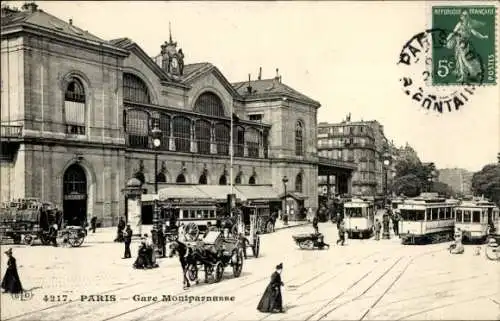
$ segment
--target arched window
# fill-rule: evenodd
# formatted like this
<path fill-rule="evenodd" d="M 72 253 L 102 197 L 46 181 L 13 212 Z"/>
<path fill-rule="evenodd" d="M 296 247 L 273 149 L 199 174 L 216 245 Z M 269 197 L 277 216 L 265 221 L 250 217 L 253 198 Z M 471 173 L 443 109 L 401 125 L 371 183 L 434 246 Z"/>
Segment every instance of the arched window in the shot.
<path fill-rule="evenodd" d="M 219 123 L 215 125 L 215 139 L 217 147 L 217 154 L 222 155 L 228 155 L 229 153 L 230 135 L 230 131 L 229 126 Z"/>
<path fill-rule="evenodd" d="M 123 76 L 123 94 L 124 100 L 133 102 L 140 103 L 150 104 L 151 102 L 148 88 L 147 87 L 143 80 L 133 74 L 125 73 Z"/>
<path fill-rule="evenodd" d="M 255 176 L 251 176 L 249 180 L 249 185 L 254 185 L 256 184 L 256 180 Z"/>
<path fill-rule="evenodd" d="M 85 114 L 86 98 L 85 91 L 83 85 L 79 79 L 73 77 L 67 86 L 64 97 L 64 113 L 65 117 L 66 133 L 68 134 L 85 135 Z"/>
<path fill-rule="evenodd" d="M 157 181 L 157 182 L 162 183 L 166 183 L 166 176 L 163 172 L 159 172 L 156 177 Z"/>
<path fill-rule="evenodd" d="M 147 112 L 140 110 L 128 110 L 125 115 L 126 121 L 126 130 L 128 137 L 128 145 L 132 147 L 141 148 L 148 148 L 149 130 L 149 115 Z"/>
<path fill-rule="evenodd" d="M 203 114 L 213 116 L 223 117 L 225 114 L 223 105 L 221 100 L 215 93 L 207 92 L 200 95 L 196 101 L 194 107 L 194 111 Z"/>
<path fill-rule="evenodd" d="M 170 122 L 171 118 L 168 114 L 160 113 L 159 122 L 159 128 L 161 131 L 161 144 L 159 148 L 160 149 L 165 150 L 169 150 L 170 132 Z"/>
<path fill-rule="evenodd" d="M 221 176 L 219 180 L 219 185 L 227 185 L 227 179 L 226 175 L 221 175 Z"/>
<path fill-rule="evenodd" d="M 197 145 L 198 153 L 205 154 L 210 154 L 210 144 L 211 128 L 211 123 L 205 120 L 197 120 L 195 126 L 195 133 Z"/>
<path fill-rule="evenodd" d="M 87 194 L 87 181 L 85 173 L 82 167 L 77 164 L 73 164 L 65 171 L 63 179 L 64 183 L 63 189 L 64 195 L 77 194 Z"/>
<path fill-rule="evenodd" d="M 233 128 L 233 132 L 234 150 L 233 152 L 235 157 L 243 157 L 244 155 L 245 134 L 245 130 L 242 126 L 237 126 Z"/>
<path fill-rule="evenodd" d="M 178 175 L 176 179 L 176 183 L 186 183 L 186 179 L 185 175 L 181 173 L 181 174 Z"/>
<path fill-rule="evenodd" d="M 191 120 L 188 118 L 180 116 L 173 119 L 173 135 L 175 139 L 175 143 L 176 151 L 185 152 L 190 152 L 190 148 L 191 126 Z"/>
<path fill-rule="evenodd" d="M 246 131 L 245 135 L 245 139 L 247 144 L 248 154 L 248 156 L 254 158 L 258 158 L 259 156 L 259 133 L 256 129 L 252 128 L 250 128 Z"/>
<path fill-rule="evenodd" d="M 242 178 L 241 179 L 241 174 L 238 174 L 235 179 L 235 185 L 237 185 L 241 184 Z"/>
<path fill-rule="evenodd" d="M 302 173 L 300 173 L 296 176 L 295 185 L 295 191 L 298 192 L 302 193 L 303 191 L 303 180 Z"/>
<path fill-rule="evenodd" d="M 299 120 L 296 124 L 295 131 L 295 152 L 297 156 L 302 156 L 303 154 L 303 127 L 301 122 Z"/>
<path fill-rule="evenodd" d="M 207 176 L 204 172 L 200 177 L 199 180 L 199 184 L 206 185 L 207 183 Z"/>

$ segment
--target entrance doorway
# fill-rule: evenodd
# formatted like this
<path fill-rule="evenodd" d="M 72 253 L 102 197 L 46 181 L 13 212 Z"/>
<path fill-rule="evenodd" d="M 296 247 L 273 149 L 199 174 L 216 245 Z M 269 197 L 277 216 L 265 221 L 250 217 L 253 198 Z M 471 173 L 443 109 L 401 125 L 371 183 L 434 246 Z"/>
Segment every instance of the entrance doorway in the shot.
<path fill-rule="evenodd" d="M 63 178 L 63 211 L 64 219 L 68 225 L 78 225 L 82 226 L 87 220 L 87 181 L 84 169 L 79 164 L 72 164 L 66 171 Z"/>

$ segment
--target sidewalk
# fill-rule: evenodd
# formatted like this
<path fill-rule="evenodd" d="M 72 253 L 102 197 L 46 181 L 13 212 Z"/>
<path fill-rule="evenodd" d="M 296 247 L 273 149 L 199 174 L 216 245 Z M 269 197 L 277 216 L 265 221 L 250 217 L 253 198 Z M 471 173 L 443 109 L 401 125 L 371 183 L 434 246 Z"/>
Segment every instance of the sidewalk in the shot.
<path fill-rule="evenodd" d="M 113 243 L 113 241 L 116 237 L 117 231 L 117 226 L 111 227 L 97 228 L 95 233 L 90 232 L 89 231 L 84 243 Z M 305 221 L 289 221 L 288 225 L 283 225 L 283 220 L 278 220 L 275 225 L 275 231 L 280 231 L 278 230 L 308 225 L 312 223 Z M 140 233 L 150 235 L 151 233 L 152 225 L 142 225 Z M 139 234 L 139 230 L 133 229 L 135 234 Z M 134 239 L 138 239 L 135 236 Z"/>

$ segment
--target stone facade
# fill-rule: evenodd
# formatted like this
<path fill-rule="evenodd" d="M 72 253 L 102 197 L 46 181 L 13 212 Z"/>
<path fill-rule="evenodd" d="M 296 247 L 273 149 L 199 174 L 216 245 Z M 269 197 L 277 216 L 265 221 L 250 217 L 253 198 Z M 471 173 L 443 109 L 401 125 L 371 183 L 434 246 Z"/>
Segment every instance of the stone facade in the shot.
<path fill-rule="evenodd" d="M 34 197 L 53 202 L 71 215 L 73 201 L 83 195 L 86 204 L 83 216 L 88 219 L 95 215 L 107 226 L 117 223 L 118 217 L 124 213 L 125 201 L 122 190 L 128 180 L 141 170 L 148 186 L 155 181 L 154 162 L 156 153 L 158 157 L 158 169 L 163 172 L 167 184 L 176 184 L 176 178 L 183 172 L 187 184 L 198 184 L 203 173 L 207 178 L 207 184 L 219 184 L 225 175 L 229 184 L 230 168 L 229 154 L 217 151 L 222 144 L 214 126 L 220 123 L 229 124 L 232 111 L 237 117 L 235 125 L 246 130 L 241 142 L 241 153 L 234 157 L 233 182 L 238 175 L 239 184 L 271 185 L 279 193 L 283 191 L 282 177 L 289 177 L 288 190 L 293 192 L 298 174 L 302 180 L 302 192 L 307 198 L 303 206 L 317 208 L 317 171 L 316 126 L 318 103 L 282 84 L 280 77 L 230 84 L 214 65 L 204 63 L 185 66 L 184 74 L 169 73 L 144 53 L 139 46 L 126 38 L 107 42 L 32 6 L 25 12 L 2 10 L 1 59 L 2 100 L 1 105 L 2 135 L 2 155 L 0 165 L 1 188 L 0 202 L 15 198 Z M 166 114 L 169 128 L 175 128 L 175 117 L 184 117 L 190 120 L 185 139 L 175 131 L 164 132 L 163 143 L 169 142 L 168 148 L 153 151 L 150 131 L 162 118 Z M 82 86 L 83 95 L 77 96 L 85 107 L 78 126 L 69 125 L 68 89 L 74 81 Z M 144 111 L 147 116 L 147 137 L 143 146 L 131 145 L 131 135 L 137 135 L 131 126 L 142 119 L 133 119 L 128 110 Z M 206 115 L 195 110 L 195 105 L 203 93 L 210 93 L 218 97 L 224 115 Z M 130 93 L 137 89 L 126 87 L 124 75 L 133 75 L 143 83 L 149 101 L 129 101 Z M 208 136 L 203 137 L 196 121 L 206 121 Z M 188 140 L 190 150 L 182 151 L 175 145 L 183 139 Z M 75 164 L 85 173 L 83 178 L 67 170 Z M 203 152 L 199 150 L 202 138 L 206 140 L 210 151 Z M 251 147 L 250 130 L 254 130 L 258 138 Z M 297 126 L 301 126 L 301 138 L 297 140 Z M 261 115 L 259 121 L 251 120 L 256 115 Z M 273 88 L 265 90 L 271 82 Z M 249 92 L 246 87 L 254 87 Z"/>

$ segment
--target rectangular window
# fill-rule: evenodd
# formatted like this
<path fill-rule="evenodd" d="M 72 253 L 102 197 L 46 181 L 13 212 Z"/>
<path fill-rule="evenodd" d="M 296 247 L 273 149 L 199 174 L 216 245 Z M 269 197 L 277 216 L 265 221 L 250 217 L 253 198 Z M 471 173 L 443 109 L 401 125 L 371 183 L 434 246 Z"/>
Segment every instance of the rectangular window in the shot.
<path fill-rule="evenodd" d="M 471 221 L 471 211 L 469 210 L 464 210 L 463 213 L 463 222 L 466 223 L 470 223 Z"/>
<path fill-rule="evenodd" d="M 440 208 L 439 211 L 439 218 L 440 220 L 444 220 L 446 218 L 445 213 L 445 208 Z"/>
<path fill-rule="evenodd" d="M 480 223 L 481 219 L 480 221 L 481 212 L 479 211 L 473 211 L 472 214 L 472 222 L 475 223 Z"/>
<path fill-rule="evenodd" d="M 456 215 L 456 222 L 461 223 L 463 218 L 462 214 L 462 210 L 458 209 L 455 211 Z"/>
<path fill-rule="evenodd" d="M 437 208 L 433 208 L 432 211 L 432 218 L 433 222 L 434 220 L 438 220 L 438 210 Z"/>
<path fill-rule="evenodd" d="M 263 118 L 263 114 L 252 114 L 254 115 L 249 115 L 249 120 L 254 121 L 256 121 L 261 122 Z"/>

